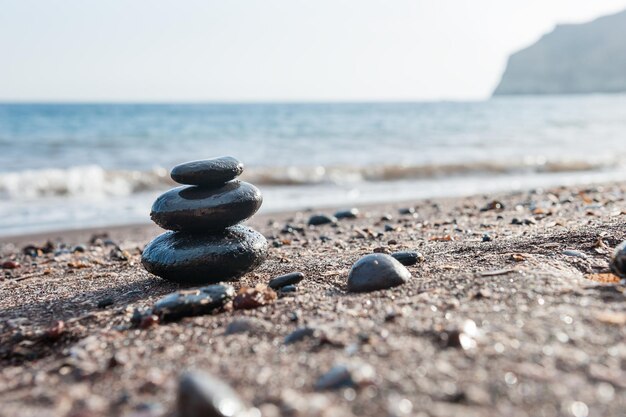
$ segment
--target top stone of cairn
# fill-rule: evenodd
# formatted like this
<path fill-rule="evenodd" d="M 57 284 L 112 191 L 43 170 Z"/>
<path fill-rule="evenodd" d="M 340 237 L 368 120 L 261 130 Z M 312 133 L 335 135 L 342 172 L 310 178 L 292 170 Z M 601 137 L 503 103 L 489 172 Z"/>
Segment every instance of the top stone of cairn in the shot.
<path fill-rule="evenodd" d="M 234 157 L 224 156 L 210 159 L 188 162 L 175 166 L 171 171 L 171 178 L 176 182 L 181 184 L 201 186 L 211 186 L 223 184 L 234 179 L 242 173 L 244 167 L 242 163 Z"/>

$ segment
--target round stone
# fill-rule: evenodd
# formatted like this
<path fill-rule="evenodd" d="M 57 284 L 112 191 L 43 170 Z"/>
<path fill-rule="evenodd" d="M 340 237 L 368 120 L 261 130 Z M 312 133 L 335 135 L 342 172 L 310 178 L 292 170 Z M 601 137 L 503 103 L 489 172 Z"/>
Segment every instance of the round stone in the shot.
<path fill-rule="evenodd" d="M 297 284 L 304 279 L 304 274 L 300 272 L 294 272 L 276 277 L 270 280 L 268 284 L 269 287 L 276 290 L 289 285 L 293 285 Z"/>
<path fill-rule="evenodd" d="M 224 230 L 220 233 L 205 235 L 200 235 L 181 232 L 166 232 L 158 236 L 147 245 L 142 254 L 142 263 L 148 271 L 163 278 L 174 282 L 188 284 L 208 284 L 234 280 L 257 267 L 266 259 L 267 242 L 261 234 L 245 226 L 239 225 Z"/>
<path fill-rule="evenodd" d="M 260 207 L 262 203 L 262 196 L 258 188 L 248 183 L 240 181 L 232 181 L 213 189 L 194 186 L 183 186 L 172 189 L 159 196 L 152 206 L 151 215 L 152 220 L 160 226 L 169 230 L 184 230 L 190 232 L 202 232 L 220 230 L 238 223 L 252 216 Z"/>
<path fill-rule="evenodd" d="M 619 244 L 616 248 L 611 260 L 610 267 L 612 272 L 616 275 L 623 279 L 626 279 L 626 241 Z"/>
<path fill-rule="evenodd" d="M 380 253 L 373 253 L 365 256 L 358 260 L 352 267 L 349 274 L 347 286 L 349 292 L 367 292 L 390 288 L 401 285 L 408 281 L 411 277 L 410 272 L 399 261 L 388 255 Z"/>
<path fill-rule="evenodd" d="M 390 255 L 398 261 L 403 265 L 408 266 L 414 265 L 424 260 L 424 256 L 421 253 L 413 251 L 398 251 L 400 252 L 395 252 Z"/>
<path fill-rule="evenodd" d="M 323 214 L 318 214 L 310 217 L 308 221 L 308 225 L 316 225 L 314 226 L 328 224 L 337 222 L 337 218 L 333 216 L 331 216 Z"/>
<path fill-rule="evenodd" d="M 235 158 L 228 156 L 188 162 L 176 166 L 172 169 L 170 174 L 172 179 L 177 183 L 190 185 L 209 186 L 223 184 L 234 179 L 242 173 L 244 168 L 243 164 Z"/>

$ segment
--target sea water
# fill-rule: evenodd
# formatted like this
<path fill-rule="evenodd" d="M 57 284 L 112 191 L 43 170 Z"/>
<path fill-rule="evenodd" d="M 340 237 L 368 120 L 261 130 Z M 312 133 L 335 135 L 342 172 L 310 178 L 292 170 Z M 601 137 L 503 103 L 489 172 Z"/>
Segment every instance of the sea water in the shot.
<path fill-rule="evenodd" d="M 88 104 L 0 104 L 0 235 L 83 227 L 148 222 L 151 203 L 159 193 L 173 185 L 167 172 L 175 163 L 229 154 L 242 160 L 246 167 L 243 178 L 262 189 L 265 199 L 263 211 L 344 206 L 432 197 L 625 179 L 626 167 L 626 95 L 597 95 L 589 96 L 505 97 L 476 102 L 372 103 Z"/>

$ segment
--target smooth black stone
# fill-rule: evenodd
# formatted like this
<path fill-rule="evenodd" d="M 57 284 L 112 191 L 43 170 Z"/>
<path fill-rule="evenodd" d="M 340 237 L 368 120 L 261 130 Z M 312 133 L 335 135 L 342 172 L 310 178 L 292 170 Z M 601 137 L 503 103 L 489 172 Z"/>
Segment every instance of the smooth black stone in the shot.
<path fill-rule="evenodd" d="M 321 225 L 325 224 L 336 223 L 337 221 L 337 217 L 321 214 L 317 214 L 319 215 L 314 215 L 310 217 L 308 221 L 308 225 Z"/>
<path fill-rule="evenodd" d="M 616 275 L 622 278 L 622 279 L 626 279 L 626 241 L 619 244 L 616 248 L 611 260 L 610 265 L 611 271 Z"/>
<path fill-rule="evenodd" d="M 175 188 L 166 192 L 156 199 L 152 207 L 151 214 L 152 220 L 164 229 L 173 230 L 183 230 L 191 232 L 202 232 L 216 230 L 220 230 L 238 223 L 252 216 L 260 207 L 262 203 L 262 195 L 256 187 L 248 183 L 239 181 L 232 181 L 216 188 L 210 189 L 194 186 L 184 186 Z"/>
<path fill-rule="evenodd" d="M 185 290 L 169 294 L 157 301 L 154 306 L 152 312 L 163 320 L 172 320 L 184 317 L 202 315 L 207 314 L 223 306 L 224 304 L 235 296 L 235 291 L 233 287 L 229 285 L 212 285 L 192 290 Z"/>
<path fill-rule="evenodd" d="M 172 179 L 177 183 L 190 185 L 209 186 L 223 184 L 234 179 L 242 173 L 244 168 L 243 164 L 235 158 L 228 156 L 210 159 L 193 161 L 180 164 L 176 166 L 172 169 L 170 174 Z"/>
<path fill-rule="evenodd" d="M 367 292 L 390 288 L 404 284 L 411 278 L 410 272 L 398 261 L 394 258 L 388 255 L 380 253 L 373 253 L 365 256 L 358 260 L 351 268 L 348 279 L 347 288 L 349 292 Z"/>
<path fill-rule="evenodd" d="M 304 274 L 300 272 L 294 272 L 283 275 L 274 278 L 269 281 L 268 286 L 273 289 L 278 289 L 285 286 L 289 285 L 293 285 L 301 282 L 304 278 Z"/>
<path fill-rule="evenodd" d="M 353 219 L 357 218 L 359 214 L 359 210 L 357 208 L 353 208 L 349 210 L 347 210 L 337 211 L 334 215 L 335 218 L 340 219 Z"/>
<path fill-rule="evenodd" d="M 302 327 L 297 329 L 285 337 L 284 344 L 290 344 L 298 342 L 303 340 L 307 338 L 314 337 L 316 332 L 316 329 L 309 327 Z"/>
<path fill-rule="evenodd" d="M 294 285 L 287 285 L 281 288 L 280 289 L 280 294 L 287 293 L 292 293 L 297 292 L 297 287 Z"/>
<path fill-rule="evenodd" d="M 413 214 L 415 213 L 415 209 L 413 207 L 409 207 L 407 208 L 401 208 L 398 210 L 399 214 L 404 215 Z"/>
<path fill-rule="evenodd" d="M 349 369 L 343 365 L 337 365 L 319 378 L 313 387 L 317 390 L 329 390 L 347 387 L 352 387 L 356 386 Z"/>
<path fill-rule="evenodd" d="M 401 251 L 399 252 L 395 252 L 390 255 L 398 261 L 403 265 L 408 266 L 414 265 L 423 260 L 423 256 L 421 253 L 412 251 Z"/>
<path fill-rule="evenodd" d="M 223 381 L 208 374 L 196 371 L 183 374 L 179 382 L 177 400 L 178 416 L 185 417 L 233 417 L 242 416 L 246 413 L 247 408 L 234 389 Z"/>
<path fill-rule="evenodd" d="M 142 254 L 142 263 L 148 271 L 165 279 L 179 283 L 194 284 L 205 284 L 233 280 L 254 269 L 265 260 L 267 251 L 267 242 L 261 234 L 245 226 L 239 225 L 226 229 L 219 233 L 207 235 L 200 235 L 181 232 L 166 232 L 157 237 L 147 245 Z"/>

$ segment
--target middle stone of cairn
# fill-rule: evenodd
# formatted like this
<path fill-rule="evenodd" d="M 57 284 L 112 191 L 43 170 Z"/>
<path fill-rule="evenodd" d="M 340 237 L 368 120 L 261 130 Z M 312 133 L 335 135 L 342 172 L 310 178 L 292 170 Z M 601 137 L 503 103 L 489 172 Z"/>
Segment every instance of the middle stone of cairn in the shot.
<path fill-rule="evenodd" d="M 170 174 L 174 181 L 186 185 L 169 190 L 156 199 L 152 207 L 151 217 L 154 222 L 168 231 L 158 236 L 147 245 L 142 254 L 142 263 L 149 272 L 171 281 L 188 284 L 202 284 L 233 280 L 254 269 L 266 259 L 267 242 L 261 234 L 239 223 L 251 217 L 262 205 L 262 196 L 259 190 L 251 184 L 234 179 L 243 172 L 243 164 L 233 157 L 220 157 L 212 159 L 189 162 L 174 167 Z"/>

